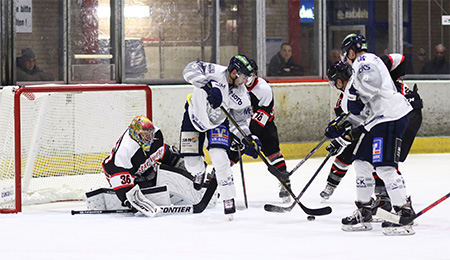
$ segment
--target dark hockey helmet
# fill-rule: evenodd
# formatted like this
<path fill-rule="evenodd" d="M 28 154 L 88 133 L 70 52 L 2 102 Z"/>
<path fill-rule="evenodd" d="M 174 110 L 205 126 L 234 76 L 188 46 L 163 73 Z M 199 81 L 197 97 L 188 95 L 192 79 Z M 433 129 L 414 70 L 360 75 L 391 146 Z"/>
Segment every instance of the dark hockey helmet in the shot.
<path fill-rule="evenodd" d="M 337 89 L 336 85 L 337 79 L 339 79 L 343 81 L 348 81 L 350 78 L 352 74 L 352 67 L 346 62 L 340 61 L 336 63 L 327 71 L 327 76 L 329 80 L 329 85 L 332 87 L 336 87 Z"/>
<path fill-rule="evenodd" d="M 258 67 L 256 61 L 252 59 L 249 60 L 251 66 L 253 67 L 253 71 L 256 75 L 258 71 Z"/>
<path fill-rule="evenodd" d="M 250 63 L 250 59 L 247 56 L 243 55 L 237 55 L 233 57 L 232 57 L 230 61 L 228 66 L 228 70 L 230 73 L 235 69 L 240 73 L 246 75 L 244 76 L 250 77 L 254 73 L 254 69 Z"/>
<path fill-rule="evenodd" d="M 352 49 L 356 52 L 365 51 L 367 51 L 367 45 L 365 37 L 362 35 L 358 35 L 353 33 L 348 35 L 347 35 L 342 42 L 341 49 L 341 60 L 345 61 L 345 59 L 347 55 L 349 50 Z"/>
<path fill-rule="evenodd" d="M 149 149 L 152 142 L 153 142 L 155 129 L 153 123 L 147 117 L 140 115 L 141 116 L 136 116 L 132 121 L 129 126 L 129 133 L 132 139 L 136 141 L 138 144 L 142 146 L 144 150 L 148 150 Z"/>

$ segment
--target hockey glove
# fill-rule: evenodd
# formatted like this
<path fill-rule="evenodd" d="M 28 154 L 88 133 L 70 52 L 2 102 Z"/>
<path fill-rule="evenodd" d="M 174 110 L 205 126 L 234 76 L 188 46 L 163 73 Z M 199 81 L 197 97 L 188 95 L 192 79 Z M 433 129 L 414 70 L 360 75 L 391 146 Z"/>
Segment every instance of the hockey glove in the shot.
<path fill-rule="evenodd" d="M 407 95 L 406 93 L 405 97 L 409 102 L 413 108 L 414 109 L 422 109 L 423 107 L 423 102 L 418 92 L 417 84 L 414 84 L 413 91 L 410 91 Z"/>
<path fill-rule="evenodd" d="M 247 136 L 251 141 L 251 143 L 248 143 L 246 138 L 243 139 L 242 142 L 244 145 L 245 146 L 244 151 L 245 154 L 254 158 L 254 159 L 258 158 L 258 153 L 261 149 L 262 144 L 257 136 L 251 134 Z"/>
<path fill-rule="evenodd" d="M 325 131 L 325 136 L 331 139 L 335 139 L 336 138 L 343 135 L 351 126 L 351 123 L 348 121 L 341 122 L 344 120 L 344 115 L 340 115 L 342 116 L 339 116 L 328 124 L 328 126 Z"/>
<path fill-rule="evenodd" d="M 343 151 L 351 142 L 342 137 L 337 137 L 339 138 L 334 139 L 326 148 L 327 151 L 331 153 L 332 156 L 336 156 L 340 155 Z"/>
<path fill-rule="evenodd" d="M 362 110 L 363 110 L 365 105 L 362 102 L 359 95 L 356 92 L 356 90 L 353 85 L 352 85 L 349 90 L 348 101 L 348 107 L 350 112 L 355 115 L 359 115 Z"/>
<path fill-rule="evenodd" d="M 222 95 L 222 94 L 219 88 L 214 86 L 218 83 L 216 81 L 212 80 L 205 84 L 206 85 L 201 88 L 208 94 L 207 99 L 208 101 L 214 109 L 218 108 L 221 104 L 223 100 Z"/>

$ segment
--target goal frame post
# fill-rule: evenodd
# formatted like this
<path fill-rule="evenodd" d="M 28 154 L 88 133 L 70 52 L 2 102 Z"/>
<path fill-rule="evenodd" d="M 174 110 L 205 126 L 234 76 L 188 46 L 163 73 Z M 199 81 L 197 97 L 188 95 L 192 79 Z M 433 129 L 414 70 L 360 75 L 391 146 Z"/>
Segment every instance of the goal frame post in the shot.
<path fill-rule="evenodd" d="M 5 213 L 18 213 L 22 211 L 22 206 L 21 159 L 21 117 L 20 96 L 25 93 L 39 93 L 70 92 L 83 92 L 106 91 L 120 91 L 141 90 L 145 91 L 146 109 L 147 117 L 152 121 L 152 94 L 150 86 L 143 84 L 104 84 L 106 85 L 98 84 L 94 84 L 92 85 L 55 85 L 47 86 L 49 85 L 29 86 L 20 86 L 15 90 L 14 97 L 14 160 L 15 182 L 15 209 L 0 209 L 0 214 Z"/>

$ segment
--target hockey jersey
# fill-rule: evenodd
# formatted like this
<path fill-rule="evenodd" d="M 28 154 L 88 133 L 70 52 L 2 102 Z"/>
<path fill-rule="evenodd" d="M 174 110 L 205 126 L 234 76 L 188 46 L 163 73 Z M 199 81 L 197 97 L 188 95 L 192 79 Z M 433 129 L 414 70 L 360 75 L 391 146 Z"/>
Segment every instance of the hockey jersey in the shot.
<path fill-rule="evenodd" d="M 222 105 L 230 114 L 246 135 L 250 134 L 249 123 L 251 116 L 250 98 L 247 89 L 243 84 L 236 87 L 230 87 L 228 83 L 228 72 L 227 67 L 211 63 L 199 61 L 188 63 L 183 72 L 183 76 L 186 81 L 194 86 L 193 93 L 188 102 L 188 111 L 190 119 L 195 128 L 200 132 L 204 132 L 215 128 L 221 124 L 226 120 L 226 116 L 222 112 L 220 108 L 213 109 L 207 100 L 207 93 L 201 88 L 211 80 L 217 82 L 214 86 L 220 89 L 223 98 Z M 238 131 L 232 131 L 242 139 L 243 137 Z"/>
<path fill-rule="evenodd" d="M 266 124 L 274 119 L 274 99 L 273 92 L 269 84 L 262 78 L 258 77 L 254 81 L 251 86 L 248 86 L 247 88 L 249 92 L 251 100 L 252 112 L 252 119 L 250 123 L 250 128 L 251 132 L 257 135 L 262 131 Z"/>
<path fill-rule="evenodd" d="M 413 109 L 407 100 L 402 94 L 398 92 L 392 80 L 388 70 L 382 60 L 376 55 L 369 53 L 365 53 L 356 59 L 353 65 L 353 74 L 348 83 L 344 93 L 344 97 L 342 101 L 342 107 L 345 113 L 350 112 L 347 99 L 350 94 L 351 86 L 355 89 L 365 107 L 361 113 L 363 120 L 363 124 L 366 130 L 370 131 L 372 127 L 380 123 L 397 120 L 408 114 Z"/>

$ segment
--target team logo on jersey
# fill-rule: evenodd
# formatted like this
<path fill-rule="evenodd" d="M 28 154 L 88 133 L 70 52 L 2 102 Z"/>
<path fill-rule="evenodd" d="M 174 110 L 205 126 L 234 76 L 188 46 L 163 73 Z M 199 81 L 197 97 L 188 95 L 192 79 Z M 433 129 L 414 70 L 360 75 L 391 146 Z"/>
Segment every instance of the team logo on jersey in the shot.
<path fill-rule="evenodd" d="M 377 138 L 374 138 L 372 148 L 372 162 L 375 163 L 382 162 L 383 154 L 383 138 L 381 137 Z"/>

